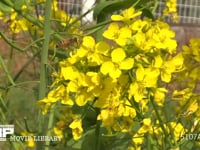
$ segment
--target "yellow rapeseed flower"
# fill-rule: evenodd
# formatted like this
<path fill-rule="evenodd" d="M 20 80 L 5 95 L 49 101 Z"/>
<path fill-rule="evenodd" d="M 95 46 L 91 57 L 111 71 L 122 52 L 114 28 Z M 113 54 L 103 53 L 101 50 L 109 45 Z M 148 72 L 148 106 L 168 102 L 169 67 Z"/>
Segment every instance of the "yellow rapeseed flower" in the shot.
<path fill-rule="evenodd" d="M 126 27 L 122 27 L 121 29 L 117 23 L 111 23 L 106 31 L 104 31 L 103 36 L 108 39 L 115 41 L 118 45 L 123 46 L 125 46 L 127 41 L 131 36 L 132 33 L 130 28 Z"/>
<path fill-rule="evenodd" d="M 117 48 L 113 50 L 111 54 L 111 61 L 108 61 L 103 63 L 100 69 L 101 73 L 105 74 L 103 75 L 110 74 L 108 75 L 114 79 L 119 78 L 121 74 L 121 70 L 128 70 L 132 68 L 134 64 L 134 59 L 132 58 L 126 58 L 126 54 L 124 50 L 121 48 Z"/>
<path fill-rule="evenodd" d="M 130 98 L 134 97 L 134 99 L 136 102 L 140 102 L 142 99 L 146 98 L 146 89 L 142 86 L 144 85 L 142 85 L 137 82 L 132 82 L 134 83 L 131 83 L 128 91 L 129 95 L 129 99 L 132 99 Z"/>
<path fill-rule="evenodd" d="M 77 140 L 81 138 L 83 130 L 82 127 L 82 120 L 81 119 L 77 119 L 73 121 L 69 126 L 72 130 L 72 133 L 74 140 Z"/>
<path fill-rule="evenodd" d="M 167 0 L 166 3 L 166 8 L 164 9 L 163 10 L 164 15 L 171 15 L 174 22 L 178 22 L 177 7 L 177 0 Z"/>
<path fill-rule="evenodd" d="M 165 96 L 168 90 L 165 88 L 156 88 L 155 92 L 154 93 L 153 92 L 154 98 L 155 103 L 159 106 L 163 106 L 163 105 L 165 101 Z"/>
<path fill-rule="evenodd" d="M 172 122 L 170 123 L 173 130 L 176 141 L 177 141 L 181 138 L 182 134 L 183 136 L 186 131 L 186 129 L 184 129 L 183 125 L 180 123 L 174 122 Z"/>
<path fill-rule="evenodd" d="M 20 133 L 22 134 L 20 135 L 24 136 L 28 136 L 29 137 L 27 141 L 26 142 L 27 147 L 33 148 L 34 146 L 35 148 L 34 136 L 33 138 L 34 134 L 26 131 L 24 131 Z"/>
<path fill-rule="evenodd" d="M 161 68 L 163 68 L 161 72 L 161 77 L 162 81 L 166 82 L 170 82 L 171 80 L 172 73 L 174 73 L 174 72 L 183 70 L 184 68 L 183 64 L 184 60 L 182 53 L 180 53 L 178 54 L 171 59 L 167 61 L 165 61 L 163 67 Z"/>

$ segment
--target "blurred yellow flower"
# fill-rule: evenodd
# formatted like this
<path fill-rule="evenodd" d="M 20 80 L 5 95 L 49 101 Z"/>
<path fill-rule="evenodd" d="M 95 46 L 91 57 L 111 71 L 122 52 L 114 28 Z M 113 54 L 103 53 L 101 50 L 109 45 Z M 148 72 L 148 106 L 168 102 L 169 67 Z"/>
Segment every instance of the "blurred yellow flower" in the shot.
<path fill-rule="evenodd" d="M 177 0 L 167 0 L 166 3 L 166 8 L 164 9 L 163 10 L 164 15 L 171 15 L 172 18 L 174 22 L 178 22 L 177 7 Z"/>
<path fill-rule="evenodd" d="M 26 141 L 27 148 L 28 147 L 32 148 L 35 147 L 34 136 L 33 138 L 34 134 L 26 131 L 24 131 L 22 132 L 21 133 L 22 136 L 27 136 L 28 137 Z"/>
<path fill-rule="evenodd" d="M 77 140 L 81 138 L 83 130 L 82 127 L 82 120 L 81 119 L 77 119 L 73 121 L 69 126 L 72 130 L 72 133 L 74 140 Z"/>

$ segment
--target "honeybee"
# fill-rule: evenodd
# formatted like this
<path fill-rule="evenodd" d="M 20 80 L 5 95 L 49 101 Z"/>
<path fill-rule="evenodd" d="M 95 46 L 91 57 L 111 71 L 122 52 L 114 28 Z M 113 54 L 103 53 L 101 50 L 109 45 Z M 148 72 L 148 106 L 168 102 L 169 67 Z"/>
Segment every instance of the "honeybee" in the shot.
<path fill-rule="evenodd" d="M 72 46 L 73 46 L 73 45 L 78 43 L 78 41 L 76 37 L 72 38 L 70 38 L 62 40 L 58 42 L 57 42 L 56 46 L 61 48 L 65 48 L 63 49 L 68 48 Z"/>

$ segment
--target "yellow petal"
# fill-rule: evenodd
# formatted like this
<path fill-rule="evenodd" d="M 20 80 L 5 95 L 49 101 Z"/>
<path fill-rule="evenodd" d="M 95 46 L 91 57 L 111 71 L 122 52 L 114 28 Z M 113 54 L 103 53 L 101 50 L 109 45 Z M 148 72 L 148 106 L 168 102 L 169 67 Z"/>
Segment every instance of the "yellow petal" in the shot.
<path fill-rule="evenodd" d="M 119 78 L 121 74 L 121 70 L 120 69 L 115 67 L 114 69 L 109 72 L 110 77 L 114 79 L 118 78 L 118 76 Z"/>
<path fill-rule="evenodd" d="M 197 111 L 199 107 L 197 101 L 195 101 L 190 104 L 189 105 L 188 109 L 187 107 L 187 112 L 191 114 L 192 113 L 196 112 Z"/>
<path fill-rule="evenodd" d="M 135 12 L 135 9 L 132 7 L 131 7 L 127 9 L 122 12 L 122 13 L 124 17 L 124 18 L 129 19 L 131 19 L 142 14 L 142 12 L 141 11 Z"/>
<path fill-rule="evenodd" d="M 163 88 L 157 88 L 154 93 L 154 100 L 158 106 L 163 106 L 165 98 L 165 95 L 167 91 L 167 89 Z"/>
<path fill-rule="evenodd" d="M 162 65 L 163 61 L 160 55 L 159 55 L 155 57 L 155 61 L 153 66 L 156 68 L 160 68 Z"/>
<path fill-rule="evenodd" d="M 142 81 L 144 78 L 145 72 L 143 67 L 139 67 L 136 71 L 136 80 L 138 81 Z"/>
<path fill-rule="evenodd" d="M 125 46 L 127 42 L 127 39 L 125 38 L 119 38 L 115 40 L 117 44 L 121 46 Z"/>
<path fill-rule="evenodd" d="M 122 12 L 123 16 L 129 18 L 134 14 L 135 10 L 133 7 L 129 7 L 131 8 L 126 9 Z"/>
<path fill-rule="evenodd" d="M 145 70 L 145 76 L 143 80 L 143 83 L 145 87 L 155 87 L 157 84 L 158 77 L 160 74 L 160 73 L 159 69 L 156 69 L 148 68 L 146 69 Z"/>
<path fill-rule="evenodd" d="M 77 56 L 81 58 L 86 56 L 88 52 L 88 50 L 82 47 L 80 47 L 77 51 Z"/>
<path fill-rule="evenodd" d="M 167 82 L 165 83 L 169 83 L 171 80 L 171 73 L 168 73 L 164 71 L 162 72 L 161 73 L 161 77 L 162 81 Z"/>
<path fill-rule="evenodd" d="M 102 42 L 98 42 L 96 45 L 96 48 L 97 52 L 103 54 L 103 55 L 107 55 L 108 51 L 109 51 L 110 47 L 106 42 L 100 41 Z"/>
<path fill-rule="evenodd" d="M 70 92 L 76 92 L 78 88 L 77 84 L 73 81 L 70 81 L 67 86 L 67 90 Z"/>
<path fill-rule="evenodd" d="M 93 100 L 94 98 L 93 93 L 91 93 L 87 92 L 87 89 L 81 89 L 80 91 L 79 89 L 78 95 L 77 93 L 75 98 L 76 100 L 76 104 L 79 106 L 83 106 L 89 101 Z"/>
<path fill-rule="evenodd" d="M 119 33 L 119 25 L 116 23 L 111 23 L 108 28 L 103 34 L 103 35 L 105 38 L 113 40 L 117 38 Z"/>
<path fill-rule="evenodd" d="M 180 53 L 176 55 L 173 59 L 173 64 L 175 65 L 176 69 L 178 69 L 182 68 L 182 67 L 184 60 L 182 53 Z"/>
<path fill-rule="evenodd" d="M 72 99 L 68 96 L 67 96 L 62 99 L 61 100 L 61 104 L 68 105 L 72 106 L 74 103 Z"/>
<path fill-rule="evenodd" d="M 89 76 L 89 77 L 93 84 L 94 83 L 97 85 L 99 85 L 100 81 L 100 77 L 98 73 L 94 72 L 87 72 L 87 76 Z"/>
<path fill-rule="evenodd" d="M 124 17 L 120 15 L 112 15 L 111 18 L 111 20 L 116 21 L 120 21 L 124 19 Z"/>
<path fill-rule="evenodd" d="M 76 102 L 78 106 L 84 106 L 87 102 L 87 101 L 84 95 L 82 94 L 80 94 L 76 96 Z"/>
<path fill-rule="evenodd" d="M 121 48 L 116 48 L 116 49 L 112 51 L 111 55 L 113 63 L 114 62 L 121 62 L 126 56 L 126 55 L 125 51 Z"/>
<path fill-rule="evenodd" d="M 128 58 L 124 60 L 120 63 L 120 69 L 127 70 L 131 69 L 133 67 L 134 63 L 134 59 L 132 58 Z"/>
<path fill-rule="evenodd" d="M 144 98 L 144 96 L 143 89 L 139 87 L 139 84 L 135 82 L 136 83 L 132 83 L 130 86 L 129 93 L 129 98 L 134 97 L 134 99 L 137 103 L 138 102 Z"/>
<path fill-rule="evenodd" d="M 147 126 L 150 126 L 151 124 L 151 119 L 149 118 L 144 118 L 143 120 L 143 124 Z"/>
<path fill-rule="evenodd" d="M 109 73 L 111 71 L 109 70 L 114 70 L 114 64 L 110 61 L 106 62 L 104 62 L 101 67 L 100 70 L 101 73 L 105 75 Z"/>
<path fill-rule="evenodd" d="M 78 73 L 74 67 L 70 66 L 66 67 L 62 67 L 61 69 L 61 72 L 65 80 L 73 80 L 77 78 Z"/>
<path fill-rule="evenodd" d="M 73 121 L 69 126 L 72 130 L 72 132 L 74 140 L 77 140 L 81 138 L 83 130 L 82 125 L 82 120 L 81 119 L 77 119 Z"/>
<path fill-rule="evenodd" d="M 119 34 L 120 38 L 127 38 L 131 37 L 132 31 L 131 32 L 130 28 L 126 27 L 124 27 L 120 29 L 120 36 Z"/>
<path fill-rule="evenodd" d="M 30 140 L 29 138 L 27 142 L 26 140 L 27 147 L 35 147 L 35 143 L 33 139 L 33 136 Z"/>
<path fill-rule="evenodd" d="M 83 39 L 83 43 L 82 43 L 84 47 L 90 48 L 94 48 L 95 44 L 95 41 L 93 37 L 91 36 L 85 36 Z"/>
<path fill-rule="evenodd" d="M 82 120 L 81 119 L 77 119 L 73 121 L 69 126 L 71 129 L 80 128 L 81 128 L 82 124 Z"/>

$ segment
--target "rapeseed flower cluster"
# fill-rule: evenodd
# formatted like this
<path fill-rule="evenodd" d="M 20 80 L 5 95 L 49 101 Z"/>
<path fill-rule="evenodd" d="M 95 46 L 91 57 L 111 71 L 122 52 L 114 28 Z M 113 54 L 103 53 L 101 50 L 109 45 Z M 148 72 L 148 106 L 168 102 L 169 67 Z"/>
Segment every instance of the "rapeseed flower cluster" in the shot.
<path fill-rule="evenodd" d="M 19 9 L 17 6 L 12 8 L 7 6 L 7 13 L 2 10 L 0 10 L 0 20 L 7 24 L 10 32 L 16 34 L 20 32 L 28 32 L 33 36 L 35 36 L 35 34 L 38 34 L 38 36 L 43 36 L 43 26 L 42 28 L 44 21 L 44 14 L 38 10 L 37 10 L 36 6 L 40 6 L 40 9 L 44 9 L 45 1 L 47 0 L 39 0 L 35 1 L 29 0 L 28 2 L 24 2 Z M 65 27 L 70 25 L 75 19 L 75 17 L 69 17 L 66 13 L 66 12 L 62 10 L 58 7 L 58 3 L 57 0 L 53 0 L 52 3 L 52 9 L 51 7 L 52 15 L 52 28 L 56 27 L 57 28 Z M 80 22 L 78 21 L 74 23 L 73 27 L 68 27 L 65 29 L 69 30 L 68 32 L 73 34 L 79 30 L 78 27 L 80 26 Z"/>
<path fill-rule="evenodd" d="M 174 22 L 178 22 L 177 6 L 177 0 L 166 0 L 166 7 L 163 11 L 163 14 L 168 16 L 169 15 L 172 19 Z"/>
<path fill-rule="evenodd" d="M 182 73 L 185 69 L 184 59 L 187 53 L 193 53 L 195 60 L 199 61 L 198 50 L 198 42 L 192 41 L 193 52 L 191 52 L 189 47 L 185 47 L 185 52 L 176 53 L 177 44 L 174 33 L 170 28 L 168 24 L 159 20 L 153 21 L 147 18 L 140 19 L 141 12 L 136 10 L 132 6 L 122 12 L 122 14 L 116 14 L 111 16 L 112 23 L 109 24 L 107 29 L 102 33 L 105 40 L 97 41 L 91 36 L 84 36 L 82 42 L 76 50 L 70 52 L 69 57 L 63 60 L 59 64 L 59 71 L 55 73 L 55 80 L 49 93 L 46 98 L 40 100 L 38 104 L 44 115 L 51 109 L 55 109 L 56 105 L 60 104 L 72 110 L 77 107 L 81 109 L 90 106 L 93 110 L 98 109 L 95 120 L 101 123 L 101 127 L 107 129 L 107 134 L 112 134 L 116 132 L 129 133 L 132 137 L 132 141 L 135 146 L 128 149 L 141 149 L 141 145 L 145 143 L 146 135 L 150 136 L 152 140 L 156 136 L 158 137 L 155 142 L 159 145 L 161 145 L 170 138 L 172 145 L 181 141 L 181 135 L 188 131 L 181 121 L 176 122 L 173 120 L 167 121 L 162 117 L 157 116 L 163 116 L 162 110 L 166 105 L 166 97 L 176 97 L 176 92 L 180 95 L 181 91 L 170 92 L 166 84 L 171 84 L 178 73 Z M 69 127 L 75 140 L 79 140 L 84 132 L 84 122 L 85 114 L 72 111 L 70 112 L 77 117 L 71 117 L 71 122 Z M 187 108 L 192 110 L 198 106 L 197 99 Z M 183 94 L 186 102 L 190 97 Z M 186 104 L 181 100 L 180 105 Z M 189 94 L 194 96 L 191 90 Z"/>
<path fill-rule="evenodd" d="M 200 79 L 198 74 L 200 73 L 200 68 L 199 64 L 200 60 L 200 39 L 198 38 L 193 38 L 192 40 L 191 38 L 189 45 L 184 45 L 182 49 L 183 49 L 184 64 L 185 68 L 183 71 L 178 73 L 177 76 L 177 82 L 181 83 L 179 89 L 174 90 L 173 95 L 173 100 L 179 102 L 179 106 L 177 106 L 176 111 L 179 118 L 182 118 L 182 120 L 186 120 L 186 122 L 189 118 L 192 125 L 189 129 L 191 133 L 195 131 L 199 132 L 199 130 L 197 127 L 200 119 L 199 112 L 200 112 L 199 107 L 200 94 L 199 93 L 199 81 Z"/>

